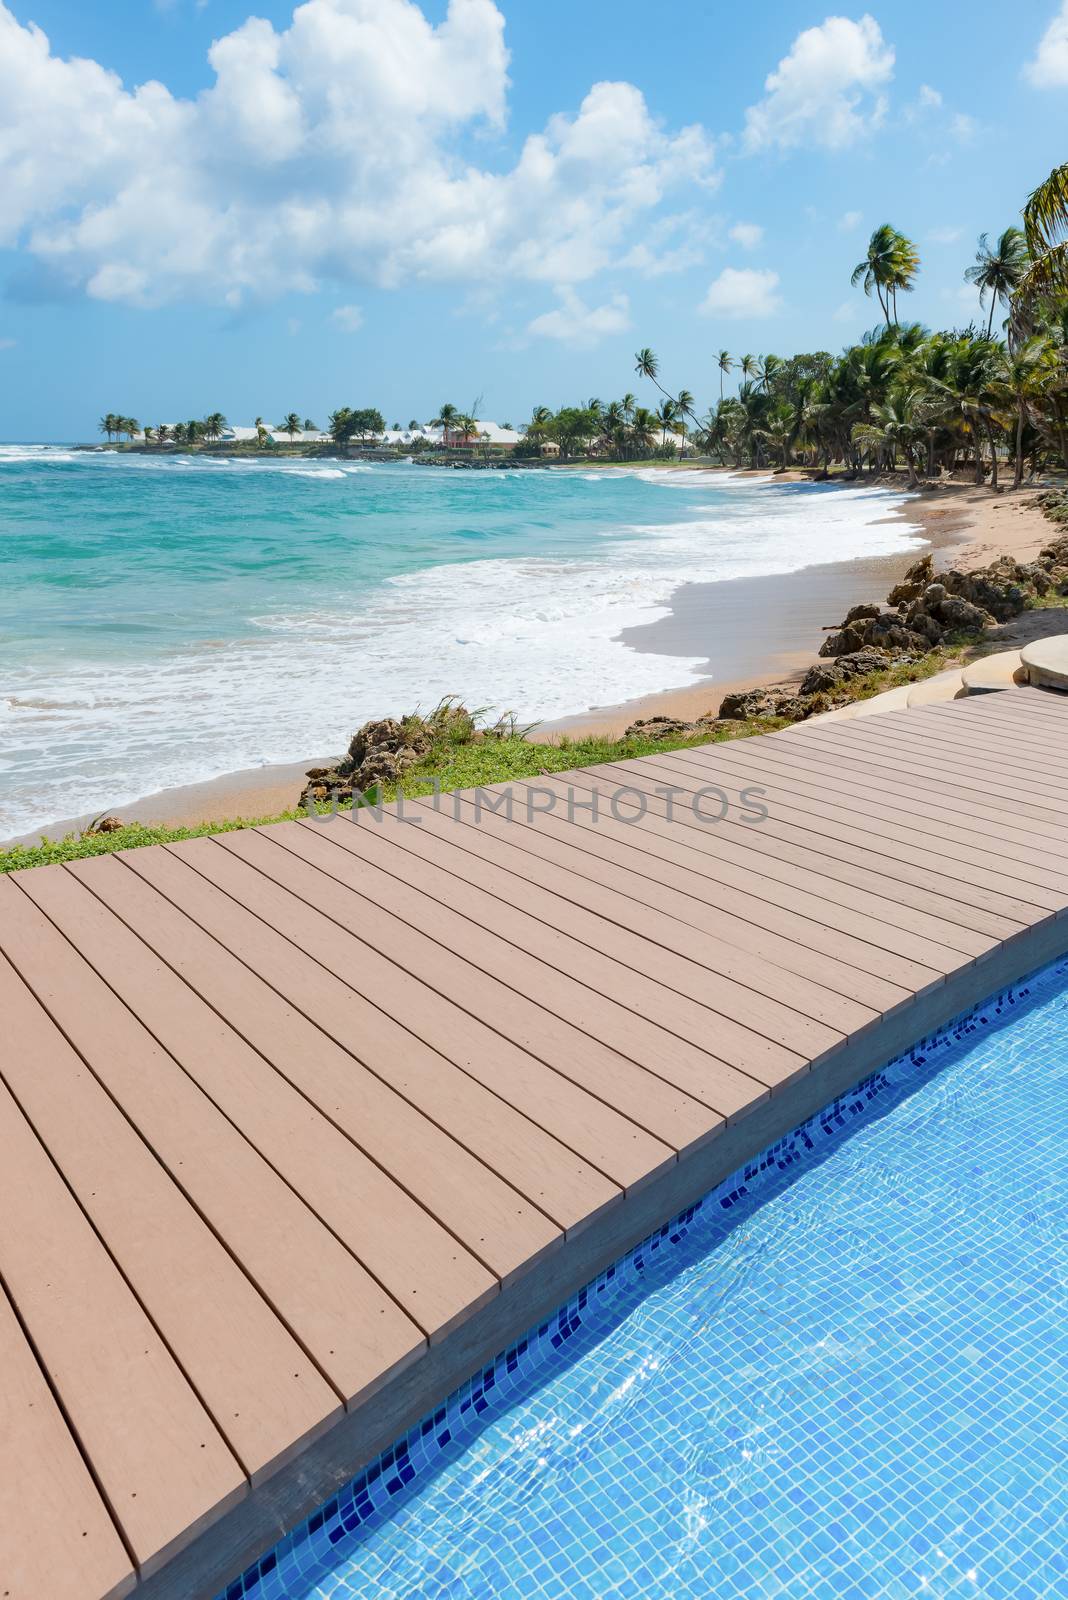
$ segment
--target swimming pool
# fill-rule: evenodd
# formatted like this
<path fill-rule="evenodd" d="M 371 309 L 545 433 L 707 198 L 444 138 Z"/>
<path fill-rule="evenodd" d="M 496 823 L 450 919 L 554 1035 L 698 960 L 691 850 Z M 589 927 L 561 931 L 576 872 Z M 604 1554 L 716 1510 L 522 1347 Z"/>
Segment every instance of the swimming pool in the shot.
<path fill-rule="evenodd" d="M 822 1597 L 976 1596 L 989 1600 L 1046 1600 L 1068 1591 L 1068 961 L 995 998 L 871 1077 L 625 1258 L 461 1391 L 225 1593 L 263 1600 L 537 1600 Z"/>

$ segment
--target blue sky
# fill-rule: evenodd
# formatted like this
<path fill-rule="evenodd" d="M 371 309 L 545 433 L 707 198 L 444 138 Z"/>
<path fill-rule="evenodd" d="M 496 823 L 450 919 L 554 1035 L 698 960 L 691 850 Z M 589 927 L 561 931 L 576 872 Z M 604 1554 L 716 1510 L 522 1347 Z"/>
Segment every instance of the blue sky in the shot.
<path fill-rule="evenodd" d="M 652 344 L 669 383 L 689 387 L 705 405 L 718 395 L 714 352 L 839 348 L 876 321 L 876 309 L 848 280 L 873 226 L 887 219 L 919 242 L 924 271 L 907 311 L 930 325 L 965 324 L 976 306 L 961 280 L 979 232 L 1003 229 L 1036 182 L 1068 155 L 1068 0 L 1022 0 L 1011 13 L 983 0 L 963 8 L 901 0 L 836 13 L 792 0 L 657 9 L 628 0 L 451 0 L 311 0 L 297 8 L 271 0 L 15 0 L 0 9 L 0 439 L 90 438 L 100 413 L 115 409 L 153 422 L 223 410 L 233 422 L 298 410 L 322 423 L 335 405 L 377 404 L 391 421 L 430 417 L 444 400 L 516 423 L 533 407 L 639 390 L 631 352 Z"/>

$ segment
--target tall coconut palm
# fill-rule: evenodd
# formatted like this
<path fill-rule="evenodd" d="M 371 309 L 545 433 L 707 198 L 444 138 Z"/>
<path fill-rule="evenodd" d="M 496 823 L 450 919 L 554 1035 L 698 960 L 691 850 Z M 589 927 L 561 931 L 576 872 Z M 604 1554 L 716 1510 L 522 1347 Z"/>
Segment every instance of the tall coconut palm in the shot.
<path fill-rule="evenodd" d="M 897 235 L 895 230 L 890 224 L 882 224 L 873 231 L 865 256 L 854 268 L 850 280 L 852 285 L 862 282 L 865 294 L 870 298 L 874 290 L 887 326 L 890 322 L 890 287 L 893 274 Z"/>
<path fill-rule="evenodd" d="M 301 420 L 299 416 L 296 412 L 291 411 L 284 419 L 281 427 L 289 436 L 291 444 L 297 433 L 301 432 Z"/>
<path fill-rule="evenodd" d="M 1042 335 L 1033 337 L 1013 353 L 1003 352 L 994 379 L 994 392 L 1014 417 L 1014 491 L 1021 487 L 1023 476 L 1023 439 L 1030 408 L 1043 398 L 1059 367 L 1055 350 Z"/>
<path fill-rule="evenodd" d="M 629 422 L 633 416 L 637 402 L 636 397 L 628 391 L 622 398 L 620 403 L 623 413 L 625 421 Z"/>
<path fill-rule="evenodd" d="M 1030 330 L 1036 324 L 1038 308 L 1055 296 L 1068 293 L 1068 161 L 1052 170 L 1048 178 L 1032 192 L 1023 210 L 1024 228 L 1030 263 L 1021 279 L 1013 305 L 1013 319 L 1018 329 Z"/>
<path fill-rule="evenodd" d="M 155 433 L 157 444 L 160 448 L 170 440 L 171 434 L 169 426 L 164 423 L 159 423 L 155 429 Z"/>
<path fill-rule="evenodd" d="M 898 291 L 912 292 L 920 266 L 920 257 L 918 249 L 912 241 L 894 229 L 895 245 L 889 289 L 895 326 L 898 322 L 897 299 Z"/>
<path fill-rule="evenodd" d="M 882 224 L 873 231 L 866 254 L 853 270 L 850 281 L 854 286 L 862 281 L 865 294 L 870 297 L 874 290 L 888 328 L 892 320 L 897 323 L 897 291 L 910 292 L 921 263 L 915 244 L 890 224 Z"/>
<path fill-rule="evenodd" d="M 205 417 L 202 424 L 203 437 L 209 442 L 217 441 L 226 425 L 226 417 L 220 412 L 214 412 Z"/>
<path fill-rule="evenodd" d="M 646 408 L 635 406 L 629 431 L 630 443 L 639 453 L 649 450 L 655 444 L 655 431 L 657 424 L 657 416 Z"/>
<path fill-rule="evenodd" d="M 1001 233 L 993 247 L 988 244 L 988 236 L 984 233 L 980 235 L 974 265 L 966 269 L 964 276 L 966 281 L 976 286 L 979 291 L 980 306 L 985 308 L 986 298 L 990 294 L 990 310 L 986 338 L 991 338 L 994 314 L 999 303 L 1007 307 L 1021 282 L 1030 262 L 1025 234 L 1018 227 L 1010 226 Z"/>
<path fill-rule="evenodd" d="M 678 415 L 678 409 L 674 400 L 668 398 L 659 404 L 654 414 L 661 431 L 661 444 L 662 448 L 666 447 L 668 430 L 673 432 Z"/>
<path fill-rule="evenodd" d="M 739 358 L 738 362 L 742 383 L 747 382 L 755 376 L 758 370 L 757 358 L 751 354 L 746 354 Z"/>
<path fill-rule="evenodd" d="M 306 416 L 303 421 L 303 430 L 307 432 L 318 432 L 318 427 L 314 420 Z"/>
<path fill-rule="evenodd" d="M 853 439 L 864 448 L 886 452 L 892 464 L 899 448 L 905 459 L 910 487 L 917 487 L 916 454 L 927 430 L 929 420 L 924 404 L 924 398 L 919 390 L 899 390 L 891 394 L 884 403 L 874 407 L 872 421 L 855 425 Z"/>
<path fill-rule="evenodd" d="M 440 427 L 442 431 L 442 442 L 448 446 L 450 432 L 459 415 L 456 407 L 449 402 L 440 407 L 438 414 L 431 423 L 430 427 Z"/>
<path fill-rule="evenodd" d="M 729 374 L 734 366 L 734 357 L 726 350 L 721 350 L 718 355 L 717 364 L 720 376 L 720 399 L 722 403 L 725 376 Z"/>
<path fill-rule="evenodd" d="M 117 424 L 118 419 L 114 413 L 108 413 L 98 421 L 98 429 L 105 434 L 109 443 L 118 431 Z"/>

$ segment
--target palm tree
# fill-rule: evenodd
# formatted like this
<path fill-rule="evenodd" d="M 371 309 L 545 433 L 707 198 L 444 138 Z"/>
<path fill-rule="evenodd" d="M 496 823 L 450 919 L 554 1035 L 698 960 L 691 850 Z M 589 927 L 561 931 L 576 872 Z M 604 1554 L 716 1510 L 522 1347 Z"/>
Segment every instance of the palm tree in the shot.
<path fill-rule="evenodd" d="M 678 409 L 675 401 L 669 398 L 658 405 L 655 414 L 656 420 L 661 429 L 661 446 L 665 449 L 667 432 L 674 429 L 678 414 Z"/>
<path fill-rule="evenodd" d="M 904 235 L 894 229 L 895 244 L 889 289 L 892 302 L 895 326 L 898 322 L 897 303 L 897 294 L 899 289 L 904 292 L 912 292 L 920 265 L 920 256 L 916 245 Z"/>
<path fill-rule="evenodd" d="M 109 413 L 101 418 L 98 424 L 99 431 L 105 432 L 109 444 L 113 437 L 119 430 L 117 426 L 118 419 L 114 413 Z"/>
<path fill-rule="evenodd" d="M 1030 407 L 1040 400 L 1057 373 L 1058 365 L 1055 350 L 1042 335 L 1033 337 L 1014 353 L 1002 352 L 994 387 L 998 398 L 1009 405 L 1015 417 L 1014 468 L 1013 491 L 1021 487 L 1023 476 L 1023 438 Z"/>
<path fill-rule="evenodd" d="M 685 454 L 685 444 L 687 433 L 684 417 L 689 416 L 697 427 L 700 428 L 700 421 L 695 412 L 696 400 L 692 393 L 686 389 L 681 389 L 676 398 L 676 405 L 680 414 L 677 418 L 675 430 L 683 442 L 680 447 L 680 453 Z"/>
<path fill-rule="evenodd" d="M 964 279 L 978 288 L 981 307 L 985 308 L 987 293 L 991 296 L 990 312 L 986 334 L 987 339 L 991 337 L 994 314 L 998 304 L 1008 305 L 1020 284 L 1029 263 L 1026 239 L 1019 227 L 1011 226 L 1003 231 L 993 248 L 989 246 L 987 233 L 980 234 L 974 265 L 965 270 Z"/>
<path fill-rule="evenodd" d="M 226 425 L 226 418 L 220 411 L 210 414 L 204 418 L 202 426 L 203 436 L 209 442 L 217 441 Z"/>
<path fill-rule="evenodd" d="M 157 425 L 155 432 L 157 443 L 160 448 L 170 440 L 170 430 L 167 424 L 162 423 Z"/>
<path fill-rule="evenodd" d="M 1048 178 L 1032 192 L 1023 210 L 1025 236 L 1030 262 L 1019 284 L 1013 305 L 1013 318 L 1017 333 L 1034 329 L 1041 305 L 1068 291 L 1068 161 L 1052 170 Z"/>
<path fill-rule="evenodd" d="M 781 458 L 781 470 L 786 470 L 789 465 L 789 456 L 794 436 L 794 428 L 792 416 L 789 408 L 778 407 L 767 419 L 763 426 L 755 430 L 758 436 L 780 452 Z"/>
<path fill-rule="evenodd" d="M 128 441 L 132 441 L 133 437 L 140 431 L 140 425 L 137 419 L 130 417 L 125 417 L 117 419 L 120 432 L 125 433 Z"/>
<path fill-rule="evenodd" d="M 553 414 L 547 407 L 540 405 L 533 409 L 530 422 L 526 430 L 526 437 L 541 440 L 546 434 L 553 419 Z"/>
<path fill-rule="evenodd" d="M 717 360 L 720 377 L 720 400 L 723 400 L 724 377 L 732 371 L 734 364 L 734 358 L 727 350 L 720 350 Z"/>
<path fill-rule="evenodd" d="M 655 442 L 655 430 L 657 423 L 657 417 L 645 407 L 635 406 L 629 432 L 631 445 L 640 452 L 648 451 Z"/>
<path fill-rule="evenodd" d="M 438 427 L 442 428 L 443 443 L 448 446 L 450 430 L 458 417 L 458 411 L 454 405 L 448 403 L 441 406 L 437 416 L 431 423 L 430 427 Z"/>
<path fill-rule="evenodd" d="M 853 286 L 862 281 L 865 294 L 870 297 L 874 289 L 887 326 L 890 322 L 890 294 L 893 277 L 898 235 L 892 225 L 884 224 L 873 230 L 865 257 L 854 267 L 850 281 Z"/>
<path fill-rule="evenodd" d="M 893 393 L 886 402 L 873 408 L 872 422 L 856 424 L 853 430 L 853 439 L 865 448 L 886 452 L 891 465 L 895 462 L 898 449 L 902 451 L 907 467 L 910 487 L 916 487 L 918 483 L 915 461 L 917 447 L 927 431 L 928 421 L 925 411 L 923 397 L 919 390 L 901 390 Z"/>
<path fill-rule="evenodd" d="M 625 421 L 629 423 L 633 416 L 637 402 L 636 397 L 628 391 L 622 398 L 620 403 Z"/>
<path fill-rule="evenodd" d="M 739 368 L 743 382 L 749 380 L 757 373 L 758 365 L 756 358 L 750 354 L 745 354 L 739 360 Z"/>
<path fill-rule="evenodd" d="M 292 443 L 297 433 L 301 432 L 301 420 L 298 414 L 291 411 L 284 419 L 282 425 L 282 430 L 288 434 Z"/>
<path fill-rule="evenodd" d="M 317 424 L 312 419 L 305 417 L 303 421 L 303 430 L 307 432 L 317 432 L 318 430 Z"/>

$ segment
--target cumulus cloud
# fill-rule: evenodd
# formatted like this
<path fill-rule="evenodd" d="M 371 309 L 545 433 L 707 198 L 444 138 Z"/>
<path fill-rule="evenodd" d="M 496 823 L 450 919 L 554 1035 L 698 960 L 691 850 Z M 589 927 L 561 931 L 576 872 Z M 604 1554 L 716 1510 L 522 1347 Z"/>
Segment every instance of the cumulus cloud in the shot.
<path fill-rule="evenodd" d="M 842 214 L 837 223 L 838 230 L 842 232 L 854 232 L 863 220 L 863 213 L 858 210 L 851 210 Z"/>
<path fill-rule="evenodd" d="M 512 167 L 479 166 L 458 153 L 474 132 L 492 156 L 492 137 L 504 129 L 508 83 L 504 20 L 493 0 L 450 0 L 443 21 L 433 26 L 415 0 L 305 0 L 284 30 L 254 16 L 210 47 L 214 82 L 193 100 L 177 97 L 158 81 L 130 89 L 96 61 L 58 58 L 36 25 L 21 26 L 0 0 L 0 246 L 26 246 L 55 281 L 102 299 L 149 305 L 188 297 L 234 305 L 284 292 L 314 290 L 324 281 L 368 281 L 391 287 L 416 277 L 476 284 L 518 278 L 573 285 L 611 265 L 673 189 L 717 182 L 712 141 L 699 126 L 668 132 L 653 118 L 640 91 L 628 83 L 596 83 L 573 115 L 558 114 L 525 141 Z"/>
<path fill-rule="evenodd" d="M 729 238 L 747 250 L 755 248 L 762 242 L 764 235 L 764 230 L 762 226 L 746 222 L 738 222 L 729 229 Z"/>
<path fill-rule="evenodd" d="M 724 269 L 712 283 L 700 308 L 703 313 L 731 319 L 756 318 L 775 314 L 781 308 L 782 300 L 777 292 L 780 280 L 776 272 L 765 269 L 737 269 L 728 267 Z"/>
<path fill-rule="evenodd" d="M 809 145 L 834 149 L 846 146 L 879 124 L 885 115 L 886 101 L 879 89 L 892 78 L 896 52 L 884 40 L 877 22 L 868 14 L 857 21 L 834 15 L 797 36 L 789 52 L 765 81 L 766 98 L 747 110 L 743 142 L 749 152 Z"/>
<path fill-rule="evenodd" d="M 361 307 L 354 305 L 344 305 L 336 308 L 332 314 L 333 321 L 345 332 L 355 333 L 363 326 L 364 316 Z"/>
<path fill-rule="evenodd" d="M 1068 0 L 1063 0 L 1060 10 L 1051 20 L 1039 43 L 1035 56 L 1024 66 L 1024 75 L 1036 87 L 1051 88 L 1068 86 Z"/>
<path fill-rule="evenodd" d="M 629 302 L 625 294 L 616 294 L 605 304 L 592 308 L 585 304 L 573 289 L 565 285 L 557 291 L 559 306 L 533 319 L 527 327 L 527 333 L 536 337 L 546 337 L 580 348 L 589 348 L 608 335 L 625 331 L 630 327 Z"/>

